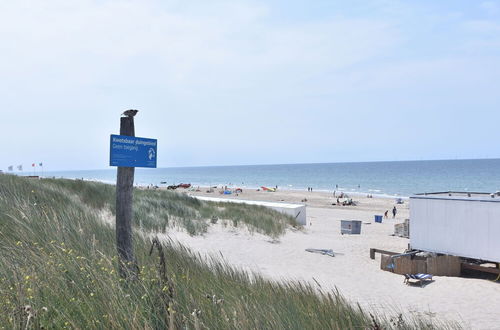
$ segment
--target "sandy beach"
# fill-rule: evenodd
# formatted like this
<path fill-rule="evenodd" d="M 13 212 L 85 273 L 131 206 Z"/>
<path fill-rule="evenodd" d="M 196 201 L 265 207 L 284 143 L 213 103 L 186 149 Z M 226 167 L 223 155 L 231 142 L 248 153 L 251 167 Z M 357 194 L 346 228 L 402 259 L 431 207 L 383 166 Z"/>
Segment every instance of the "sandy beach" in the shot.
<path fill-rule="evenodd" d="M 242 228 L 225 227 L 219 224 L 210 227 L 208 233 L 202 236 L 191 236 L 181 231 L 169 231 L 169 237 L 204 255 L 223 255 L 224 259 L 236 267 L 258 273 L 276 281 L 298 280 L 307 282 L 324 291 L 337 289 L 350 300 L 357 302 L 369 310 L 381 311 L 392 316 L 400 312 L 426 316 L 432 319 L 457 321 L 466 328 L 481 329 L 496 329 L 500 320 L 500 285 L 490 280 L 476 278 L 434 277 L 434 281 L 424 287 L 403 285 L 403 276 L 380 270 L 380 254 L 373 261 L 369 257 L 369 248 L 378 248 L 402 253 L 408 247 L 409 239 L 392 236 L 395 224 L 409 217 L 408 200 L 397 206 L 398 212 L 396 218 L 392 218 L 391 210 L 395 203 L 395 199 L 360 196 L 349 196 L 357 202 L 357 206 L 336 206 L 332 193 L 282 190 L 272 192 L 245 190 L 241 194 L 221 195 L 217 192 L 207 193 L 207 188 L 200 188 L 199 192 L 189 190 L 188 194 L 239 199 L 301 203 L 307 205 L 307 225 L 301 230 L 290 230 L 276 242 L 261 234 L 252 234 Z M 363 220 L 361 235 L 340 235 L 340 219 Z M 306 248 L 330 249 L 339 254 L 333 257 L 306 252 Z M 390 216 L 381 223 L 374 223 L 374 214 L 382 214 L 388 209 Z"/>

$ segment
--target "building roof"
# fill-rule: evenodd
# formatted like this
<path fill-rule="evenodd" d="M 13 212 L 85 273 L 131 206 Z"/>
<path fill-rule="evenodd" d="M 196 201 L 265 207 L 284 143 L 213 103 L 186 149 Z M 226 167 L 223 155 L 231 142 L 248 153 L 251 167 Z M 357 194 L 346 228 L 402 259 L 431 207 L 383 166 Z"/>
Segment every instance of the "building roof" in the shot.
<path fill-rule="evenodd" d="M 474 192 L 461 192 L 449 191 L 447 192 L 440 192 L 422 193 L 416 194 L 410 197 L 412 199 L 424 199 L 447 200 L 473 201 L 492 202 L 500 202 L 500 190 L 494 193 Z"/>
<path fill-rule="evenodd" d="M 286 208 L 292 209 L 304 207 L 304 204 L 298 204 L 278 202 L 255 201 L 247 200 L 234 199 L 220 198 L 200 196 L 190 195 L 190 196 L 204 201 L 221 202 L 225 202 L 245 204 L 263 206 L 269 207 Z"/>

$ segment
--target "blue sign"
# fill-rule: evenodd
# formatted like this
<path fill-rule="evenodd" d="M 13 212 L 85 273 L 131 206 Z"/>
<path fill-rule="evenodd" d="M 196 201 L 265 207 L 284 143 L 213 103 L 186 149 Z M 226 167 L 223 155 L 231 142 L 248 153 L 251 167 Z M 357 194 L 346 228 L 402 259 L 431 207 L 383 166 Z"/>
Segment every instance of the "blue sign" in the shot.
<path fill-rule="evenodd" d="M 138 167 L 157 168 L 157 140 L 145 138 L 120 135 L 110 135 L 110 166 L 129 167 Z"/>

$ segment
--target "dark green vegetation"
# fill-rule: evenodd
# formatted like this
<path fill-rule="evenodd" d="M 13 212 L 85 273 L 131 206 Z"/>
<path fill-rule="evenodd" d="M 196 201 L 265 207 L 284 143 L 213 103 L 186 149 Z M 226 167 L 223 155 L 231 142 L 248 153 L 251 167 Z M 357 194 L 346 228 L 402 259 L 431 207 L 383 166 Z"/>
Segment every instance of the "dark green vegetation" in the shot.
<path fill-rule="evenodd" d="M 0 174 L 0 328 L 29 329 L 47 328 L 112 329 L 140 328 L 145 329 L 309 329 L 370 329 L 395 327 L 400 328 L 433 328 L 422 320 L 403 318 L 391 321 L 382 316 L 371 317 L 355 305 L 350 305 L 337 293 L 324 294 L 307 285 L 295 283 L 277 284 L 263 279 L 257 275 L 237 271 L 217 259 L 205 260 L 183 248 L 166 242 L 159 246 L 166 261 L 165 269 L 162 265 L 158 246 L 151 250 L 151 241 L 138 233 L 134 238 L 135 250 L 140 272 L 138 280 L 126 281 L 117 276 L 117 263 L 114 242 L 114 229 L 103 221 L 103 210 L 113 203 L 113 187 L 100 184 L 58 180 L 33 180 Z M 179 195 L 147 192 L 137 192 L 139 202 L 149 198 L 149 194 L 168 199 L 170 208 L 189 209 L 203 217 L 198 204 Z M 160 205 L 147 209 L 153 218 Z"/>

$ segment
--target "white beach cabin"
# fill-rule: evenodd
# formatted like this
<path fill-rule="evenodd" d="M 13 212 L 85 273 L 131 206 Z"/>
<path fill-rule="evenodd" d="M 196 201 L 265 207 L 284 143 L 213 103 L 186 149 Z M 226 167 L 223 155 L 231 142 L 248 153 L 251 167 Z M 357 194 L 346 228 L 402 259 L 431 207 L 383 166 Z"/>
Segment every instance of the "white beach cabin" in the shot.
<path fill-rule="evenodd" d="M 500 194 L 449 192 L 438 193 L 419 194 L 410 197 L 410 240 L 411 248 L 420 250 L 471 258 L 500 263 Z"/>
<path fill-rule="evenodd" d="M 300 225 L 306 225 L 306 206 L 302 204 L 283 203 L 277 202 L 253 201 L 248 200 L 228 199 L 208 197 L 198 196 L 190 196 L 200 200 L 216 202 L 227 202 L 244 204 L 253 205 L 263 206 L 277 211 L 283 213 L 287 214 L 295 218 Z"/>

